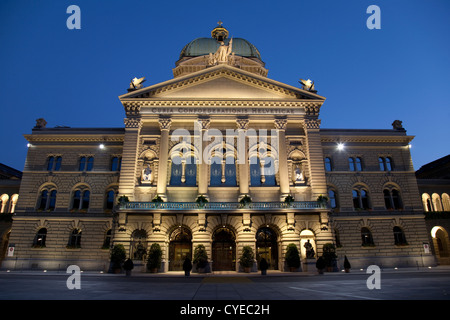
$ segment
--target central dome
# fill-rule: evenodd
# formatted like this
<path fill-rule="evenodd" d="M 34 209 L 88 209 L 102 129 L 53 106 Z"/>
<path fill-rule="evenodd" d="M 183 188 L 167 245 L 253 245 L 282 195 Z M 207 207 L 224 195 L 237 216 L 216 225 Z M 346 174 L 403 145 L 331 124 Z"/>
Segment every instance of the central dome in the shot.
<path fill-rule="evenodd" d="M 220 46 L 221 42 L 213 38 L 197 38 L 185 45 L 180 54 L 180 59 L 187 57 L 194 57 L 206 55 L 209 55 L 209 53 L 215 53 Z M 233 51 L 236 55 L 249 58 L 256 58 L 261 60 L 260 54 L 257 48 L 247 40 L 240 38 L 233 38 Z M 229 44 L 230 39 L 224 39 L 223 41 L 225 45 Z"/>

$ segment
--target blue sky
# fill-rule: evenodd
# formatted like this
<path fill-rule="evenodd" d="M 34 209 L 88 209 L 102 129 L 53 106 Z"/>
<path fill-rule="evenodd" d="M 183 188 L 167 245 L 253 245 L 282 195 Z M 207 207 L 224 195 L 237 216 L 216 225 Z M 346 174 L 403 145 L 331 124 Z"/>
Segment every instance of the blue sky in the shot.
<path fill-rule="evenodd" d="M 258 48 L 269 72 L 269 78 L 295 86 L 300 78 L 313 79 L 319 94 L 327 98 L 321 110 L 322 128 L 391 129 L 392 120 L 400 119 L 409 135 L 414 135 L 411 152 L 415 169 L 429 162 L 449 154 L 450 82 L 450 0 L 418 0 L 276 1 L 150 1 L 76 0 L 66 1 L 0 0 L 0 42 L 1 146 L 0 162 L 20 170 L 24 167 L 27 149 L 23 135 L 31 132 L 37 118 L 46 118 L 48 128 L 60 125 L 75 127 L 122 127 L 125 113 L 117 96 L 126 93 L 131 78 L 146 76 L 146 86 L 173 78 L 172 71 L 183 45 L 198 37 L 207 37 L 220 19 L 232 36 L 246 38 Z M 381 8 L 381 30 L 370 30 L 366 27 L 367 7 L 373 4 Z M 68 30 L 66 8 L 73 3 L 81 8 L 81 30 Z"/>

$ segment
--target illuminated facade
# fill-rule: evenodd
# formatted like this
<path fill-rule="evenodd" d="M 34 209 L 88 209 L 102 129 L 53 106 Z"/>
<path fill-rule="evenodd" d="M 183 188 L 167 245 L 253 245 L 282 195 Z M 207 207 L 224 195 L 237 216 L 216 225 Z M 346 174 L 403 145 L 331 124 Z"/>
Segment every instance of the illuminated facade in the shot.
<path fill-rule="evenodd" d="M 62 269 L 76 263 L 86 270 L 108 270 L 111 245 L 122 243 L 138 269 L 145 270 L 145 260 L 151 243 L 159 243 L 163 250 L 162 272 L 180 270 L 183 258 L 192 255 L 198 244 L 206 246 L 210 271 L 240 271 L 239 259 L 243 246 L 250 246 L 255 254 L 253 271 L 257 270 L 260 257 L 267 259 L 271 269 L 286 270 L 285 255 L 287 245 L 294 242 L 300 251 L 303 271 L 315 269 L 315 259 L 322 254 L 324 244 L 335 244 L 339 267 L 346 255 L 355 268 L 377 263 L 386 266 L 416 266 L 417 261 L 431 266 L 435 263 L 432 253 L 424 253 L 423 243 L 428 241 L 423 212 L 408 145 L 412 139 L 396 120 L 393 130 L 322 129 L 319 114 L 325 98 L 317 94 L 312 86 L 299 88 L 270 79 L 259 51 L 246 39 L 228 38 L 228 31 L 220 25 L 213 30 L 210 37 L 194 39 L 184 47 L 173 71 L 174 79 L 144 87 L 137 81 L 119 98 L 125 110 L 124 128 L 47 128 L 44 121 L 39 121 L 31 134 L 25 136 L 30 144 L 10 241 L 15 245 L 14 256 L 5 258 L 2 268 Z M 308 260 L 305 245 L 309 241 L 314 251 Z M 252 202 L 245 204 L 240 201 L 249 197 Z M 129 201 L 117 201 L 124 195 Z M 326 202 L 317 201 L 322 197 L 328 197 Z"/>

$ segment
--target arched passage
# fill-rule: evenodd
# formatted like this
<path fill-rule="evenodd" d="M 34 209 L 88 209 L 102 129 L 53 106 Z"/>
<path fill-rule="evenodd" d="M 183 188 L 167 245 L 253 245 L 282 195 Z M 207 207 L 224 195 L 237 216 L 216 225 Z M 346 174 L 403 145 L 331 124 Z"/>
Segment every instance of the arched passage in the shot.
<path fill-rule="evenodd" d="M 212 248 L 213 270 L 216 271 L 235 271 L 235 265 L 236 247 L 235 240 L 236 238 L 234 232 L 230 228 L 226 227 L 222 227 L 215 230 L 212 237 Z"/>
<path fill-rule="evenodd" d="M 189 229 L 185 227 L 179 227 L 172 231 L 169 241 L 169 271 L 179 271 L 183 270 L 183 262 L 187 256 L 192 262 L 192 235 Z"/>
<path fill-rule="evenodd" d="M 278 246 L 277 235 L 275 231 L 269 227 L 262 227 L 257 230 L 256 236 L 256 257 L 259 267 L 259 263 L 262 258 L 266 260 L 269 266 L 269 269 L 276 270 L 278 269 Z"/>
<path fill-rule="evenodd" d="M 449 236 L 447 231 L 443 228 L 439 226 L 432 227 L 431 233 L 436 256 L 440 264 L 450 264 L 450 259 Z"/>

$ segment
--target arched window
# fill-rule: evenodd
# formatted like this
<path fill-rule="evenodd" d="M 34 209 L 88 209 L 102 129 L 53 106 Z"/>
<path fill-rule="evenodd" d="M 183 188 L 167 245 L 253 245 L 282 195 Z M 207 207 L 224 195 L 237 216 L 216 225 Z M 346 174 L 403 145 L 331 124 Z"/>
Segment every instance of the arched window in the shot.
<path fill-rule="evenodd" d="M 266 186 L 274 186 L 276 185 L 276 181 L 275 174 L 276 170 L 275 165 L 274 158 L 267 156 L 264 160 L 263 175 L 264 173 L 264 181 L 263 185 Z"/>
<path fill-rule="evenodd" d="M 172 157 L 171 170 L 170 185 L 175 186 L 181 185 L 182 172 L 182 168 L 181 157 L 179 156 L 174 156 Z"/>
<path fill-rule="evenodd" d="M 110 228 L 105 234 L 104 242 L 102 246 L 103 249 L 109 249 L 111 245 L 112 234 L 112 230 Z"/>
<path fill-rule="evenodd" d="M 77 210 L 86 210 L 89 208 L 90 198 L 90 191 L 85 187 L 80 187 L 82 188 L 78 189 L 73 192 L 72 205 L 71 209 L 76 211 Z"/>
<path fill-rule="evenodd" d="M 362 246 L 374 246 L 374 244 L 372 234 L 370 230 L 366 227 L 362 227 L 361 230 Z"/>
<path fill-rule="evenodd" d="M 53 189 L 49 189 L 48 187 L 41 191 L 38 201 L 37 208 L 37 210 L 44 211 L 42 210 L 52 211 L 54 210 L 56 206 L 56 202 L 57 190 Z"/>
<path fill-rule="evenodd" d="M 44 247 L 46 246 L 45 242 L 46 242 L 47 229 L 46 228 L 42 228 L 40 229 L 39 229 L 35 236 L 33 243 L 33 247 Z"/>
<path fill-rule="evenodd" d="M 393 166 L 392 159 L 393 158 L 387 157 L 379 157 L 379 163 L 380 171 L 392 171 Z"/>
<path fill-rule="evenodd" d="M 106 201 L 105 208 L 110 210 L 113 209 L 114 206 L 115 194 L 114 190 L 108 190 L 106 194 Z"/>
<path fill-rule="evenodd" d="M 447 193 L 443 193 L 442 196 L 442 201 L 443 211 L 450 211 L 450 198 L 448 194 Z"/>
<path fill-rule="evenodd" d="M 355 171 L 355 160 L 351 157 L 349 158 L 348 159 L 349 163 L 349 167 L 350 171 Z"/>
<path fill-rule="evenodd" d="M 352 191 L 353 205 L 354 209 L 370 209 L 370 205 L 368 191 L 362 188 L 357 188 L 353 190 Z"/>
<path fill-rule="evenodd" d="M 329 189 L 328 194 L 330 204 L 331 208 L 337 208 L 338 206 L 337 198 L 336 193 L 333 189 Z"/>
<path fill-rule="evenodd" d="M 47 171 L 52 171 L 53 169 L 54 161 L 54 157 L 52 156 L 48 158 L 47 167 Z"/>
<path fill-rule="evenodd" d="M 433 208 L 434 206 L 435 211 L 442 211 L 442 207 L 441 200 L 439 194 L 435 193 L 433 193 L 432 196 Z"/>
<path fill-rule="evenodd" d="M 221 186 L 222 184 L 222 159 L 216 156 L 211 159 L 210 174 L 210 185 L 213 186 Z"/>
<path fill-rule="evenodd" d="M 121 160 L 123 160 L 119 157 L 113 157 L 111 160 L 111 165 L 110 170 L 113 171 L 120 171 L 121 167 Z"/>
<path fill-rule="evenodd" d="M 328 171 L 332 171 L 332 166 L 331 159 L 330 157 L 326 157 L 324 160 L 325 167 L 325 171 L 330 172 Z"/>
<path fill-rule="evenodd" d="M 86 157 L 82 156 L 81 158 L 80 156 L 79 163 L 79 171 L 84 171 L 86 166 Z"/>
<path fill-rule="evenodd" d="M 259 157 L 254 156 L 250 158 L 250 179 L 251 177 L 250 185 L 253 186 L 261 186 L 261 170 L 260 161 Z"/>
<path fill-rule="evenodd" d="M 225 185 L 228 186 L 235 186 L 237 185 L 236 174 L 236 169 L 235 158 L 231 156 L 230 157 L 226 157 L 225 168 Z"/>
<path fill-rule="evenodd" d="M 363 170 L 362 167 L 362 159 L 360 157 L 356 157 L 355 159 L 356 163 L 356 169 L 357 171 L 361 171 Z"/>
<path fill-rule="evenodd" d="M 87 166 L 86 171 L 92 171 L 94 162 L 94 157 L 88 157 L 87 162 Z"/>
<path fill-rule="evenodd" d="M 61 168 L 62 161 L 62 157 L 60 156 L 58 156 L 57 158 L 56 156 L 54 171 L 59 171 Z"/>
<path fill-rule="evenodd" d="M 81 237 L 82 233 L 80 229 L 73 229 L 69 237 L 68 248 L 80 248 L 81 246 Z"/>
<path fill-rule="evenodd" d="M 197 167 L 196 160 L 194 156 L 193 156 L 186 158 L 185 173 L 185 185 L 188 186 L 196 186 L 197 182 Z"/>
<path fill-rule="evenodd" d="M 406 245 L 407 243 L 405 235 L 403 231 L 400 227 L 396 226 L 393 229 L 393 230 L 395 245 Z"/>

